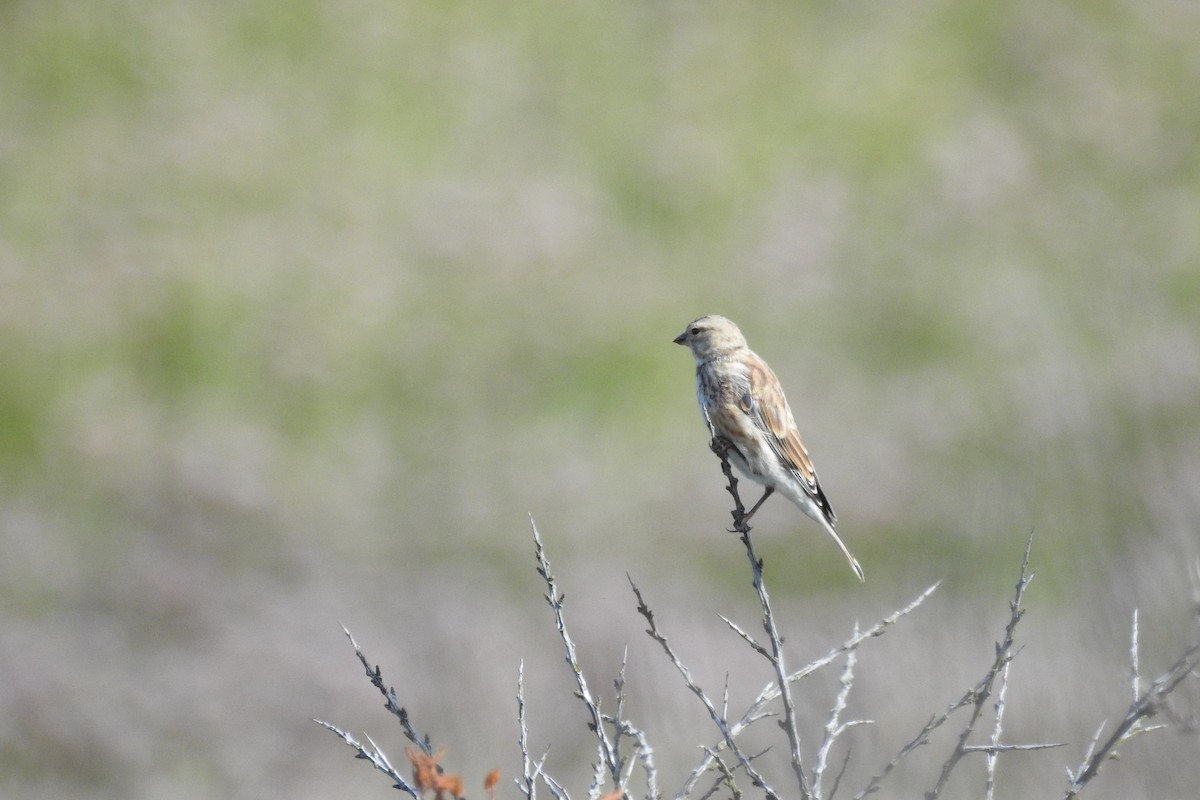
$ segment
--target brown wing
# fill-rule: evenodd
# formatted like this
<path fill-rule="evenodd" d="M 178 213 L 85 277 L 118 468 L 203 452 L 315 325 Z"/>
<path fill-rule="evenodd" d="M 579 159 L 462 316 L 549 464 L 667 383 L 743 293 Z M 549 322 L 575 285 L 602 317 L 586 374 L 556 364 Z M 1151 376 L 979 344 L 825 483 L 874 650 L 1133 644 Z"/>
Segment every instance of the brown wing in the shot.
<path fill-rule="evenodd" d="M 836 517 L 821 488 L 817 474 L 804 445 L 778 379 L 767 363 L 756 354 L 750 353 L 745 361 L 749 387 L 739 401 L 743 411 L 751 418 L 756 426 L 768 434 L 766 439 L 775 453 L 800 481 L 806 492 L 815 500 L 831 523 L 835 521 Z"/>

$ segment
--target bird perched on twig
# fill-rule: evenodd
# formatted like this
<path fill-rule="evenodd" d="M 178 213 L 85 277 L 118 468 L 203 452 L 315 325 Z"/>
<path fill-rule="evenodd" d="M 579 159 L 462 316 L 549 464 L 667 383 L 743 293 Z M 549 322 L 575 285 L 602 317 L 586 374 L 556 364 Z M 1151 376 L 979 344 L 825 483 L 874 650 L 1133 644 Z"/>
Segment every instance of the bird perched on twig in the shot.
<path fill-rule="evenodd" d="M 764 495 L 740 520 L 746 522 L 774 492 L 778 491 L 799 507 L 805 514 L 821 524 L 845 556 L 859 580 L 866 580 L 862 568 L 834 529 L 836 517 L 822 489 L 777 377 L 767 363 L 749 348 L 742 332 L 733 322 L 722 316 L 709 315 L 691 322 L 673 342 L 689 347 L 697 363 L 697 396 L 702 414 L 713 438 L 713 450 L 724 451 L 729 460 L 743 475 L 765 487 Z"/>

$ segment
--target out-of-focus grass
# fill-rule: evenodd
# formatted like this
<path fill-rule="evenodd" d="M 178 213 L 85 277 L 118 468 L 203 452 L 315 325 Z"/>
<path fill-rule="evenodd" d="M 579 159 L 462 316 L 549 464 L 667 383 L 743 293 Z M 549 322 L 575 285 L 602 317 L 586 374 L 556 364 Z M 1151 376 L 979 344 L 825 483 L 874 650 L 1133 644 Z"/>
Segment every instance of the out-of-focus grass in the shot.
<path fill-rule="evenodd" d="M 533 512 L 603 644 L 641 629 L 613 611 L 626 568 L 668 575 L 718 610 L 745 591 L 740 555 L 722 532 L 728 505 L 693 404 L 691 360 L 669 341 L 694 315 L 730 314 L 781 375 L 847 537 L 871 576 L 865 594 L 849 594 L 842 565 L 809 524 L 781 502 L 765 508 L 757 530 L 784 595 L 802 599 L 814 633 L 889 607 L 939 577 L 960 604 L 1003 602 L 1015 551 L 1033 526 L 1041 598 L 1082 631 L 1056 650 L 1096 662 L 1087 636 L 1138 604 L 1169 631 L 1200 521 L 1200 112 L 1193 12 L 1183 4 L 1106 2 L 1078 8 L 1034 3 L 762 4 L 749 8 L 667 3 L 247 3 L 227 7 L 129 2 L 5 4 L 0 14 L 0 595 L 13 636 L 0 645 L 0 659 L 20 680 L 4 682 L 0 764 L 16 795 L 138 796 L 178 775 L 177 793 L 299 794 L 320 788 L 305 776 L 283 784 L 229 744 L 228 694 L 242 696 L 259 740 L 294 735 L 279 771 L 333 774 L 339 753 L 286 725 L 323 712 L 283 700 L 294 693 L 340 702 L 350 673 L 341 662 L 315 680 L 304 667 L 314 650 L 341 647 L 334 620 L 376 619 L 400 643 L 423 642 L 404 679 L 482 773 L 510 730 L 509 681 L 516 658 L 543 644 L 529 572 L 524 514 Z M 437 702 L 481 664 L 496 672 L 496 698 Z M 287 655 L 274 684 L 230 687 L 272 651 Z M 1134 779 L 1166 780 L 1153 755 Z M 103 720 L 146 736 L 117 743 Z M 94 705 L 74 681 L 107 683 Z"/>

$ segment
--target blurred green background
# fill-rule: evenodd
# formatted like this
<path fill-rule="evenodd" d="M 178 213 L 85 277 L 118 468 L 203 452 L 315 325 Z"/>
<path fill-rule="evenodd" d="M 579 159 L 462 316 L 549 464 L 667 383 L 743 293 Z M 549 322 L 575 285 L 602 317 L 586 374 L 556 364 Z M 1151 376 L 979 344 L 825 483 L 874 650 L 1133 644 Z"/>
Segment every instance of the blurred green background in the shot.
<path fill-rule="evenodd" d="M 393 790 L 309 717 L 368 732 L 396 759 L 403 747 L 337 626 L 345 622 L 476 797 L 487 769 L 519 772 L 513 690 L 524 658 L 534 749 L 554 743 L 549 768 L 584 795 L 592 752 L 533 568 L 529 513 L 544 534 L 593 683 L 604 690 L 630 644 L 630 713 L 649 732 L 670 792 L 716 735 L 642 631 L 624 576 L 634 577 L 698 676 L 715 693 L 732 671 L 733 703 L 749 701 L 769 678 L 715 615 L 757 625 L 744 552 L 725 531 L 729 501 L 694 404 L 692 359 L 670 341 L 694 316 L 727 314 L 779 373 L 846 537 L 869 575 L 861 589 L 816 526 L 776 499 L 757 517 L 756 538 L 797 665 L 944 579 L 918 616 L 864 652 L 850 714 L 878 721 L 854 732 L 854 789 L 984 671 L 1003 626 L 1025 536 L 1033 528 L 1035 578 L 1009 697 L 1008 736 L 1070 746 L 1001 760 L 999 797 L 1057 796 L 1100 721 L 1120 717 L 1127 702 L 1129 617 L 1141 607 L 1144 672 L 1157 675 L 1193 635 L 1188 579 L 1200 529 L 1200 16 L 1190 2 L 853 2 L 727 4 L 671 2 L 39 2 L 0 4 L 0 793 L 10 797 L 386 797 Z M 1094 787 L 1093 798 L 1187 797 L 1200 779 L 1196 739 L 1164 731 L 1131 744 Z M 930 749 L 926 765 L 898 771 L 890 790 L 911 797 L 932 784 L 945 750 Z M 837 673 L 813 687 L 804 713 L 818 732 Z M 960 789 L 978 797 L 983 780 L 977 764 Z"/>

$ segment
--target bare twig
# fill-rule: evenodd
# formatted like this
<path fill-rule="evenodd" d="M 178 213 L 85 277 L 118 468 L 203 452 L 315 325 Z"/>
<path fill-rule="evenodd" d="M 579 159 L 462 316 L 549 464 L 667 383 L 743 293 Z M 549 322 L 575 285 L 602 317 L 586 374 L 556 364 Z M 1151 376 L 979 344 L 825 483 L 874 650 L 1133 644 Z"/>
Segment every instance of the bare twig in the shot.
<path fill-rule="evenodd" d="M 379 665 L 372 667 L 365 656 L 361 648 L 348 629 L 343 624 L 342 629 L 352 645 L 358 658 L 373 686 L 381 692 L 385 699 L 385 708 L 397 718 L 406 738 L 418 746 L 425 755 L 433 756 L 431 741 L 428 735 L 419 736 L 411 724 L 406 709 L 399 705 L 394 688 L 385 685 Z"/>
<path fill-rule="evenodd" d="M 398 702 L 395 690 L 384 683 L 380 666 L 372 666 L 349 630 L 343 624 L 342 629 L 353 647 L 357 657 L 371 683 L 385 697 L 385 708 L 398 720 L 405 737 L 415 744 L 424 758 L 436 766 L 437 758 L 432 752 L 431 741 L 428 735 L 420 736 L 412 725 L 407 712 Z M 408 780 L 395 769 L 386 755 L 369 736 L 365 736 L 370 747 L 360 744 L 347 732 L 328 722 L 320 720 L 313 721 L 341 737 L 346 744 L 356 749 L 358 758 L 369 761 L 375 768 L 392 778 L 395 787 L 419 799 L 423 788 L 429 788 L 421 784 L 419 779 Z M 410 759 L 416 758 L 416 751 L 405 749 Z M 522 717 L 522 746 L 524 747 L 524 723 Z M 528 800 L 534 800 L 531 793 Z M 441 766 L 436 768 L 441 774 Z"/>
<path fill-rule="evenodd" d="M 1085 752 L 1083 760 L 1085 763 L 1091 760 L 1100 742 L 1100 739 L 1107 724 L 1108 720 L 1106 718 L 1097 728 Z M 1068 776 L 1073 783 L 1076 779 L 1076 775 L 1068 768 Z"/>
<path fill-rule="evenodd" d="M 558 800 L 570 800 L 569 795 L 563 786 L 555 779 L 547 773 L 543 769 L 545 759 L 548 754 L 548 751 L 537 764 L 539 773 L 539 777 L 549 790 L 552 796 Z"/>
<path fill-rule="evenodd" d="M 913 611 L 934 593 L 942 583 L 940 581 L 928 587 L 906 606 L 887 616 L 865 631 L 855 634 L 840 645 L 832 649 L 825 655 L 811 662 L 787 677 L 790 682 L 794 682 L 807 676 L 828 665 L 844 654 L 856 649 L 868 640 L 882 635 L 900 619 Z M 763 692 L 768 701 L 774 698 L 769 692 Z"/>
<path fill-rule="evenodd" d="M 638 587 L 630 580 L 648 635 L 660 645 L 692 693 L 701 701 L 722 736 L 717 744 L 703 748 L 704 756 L 675 797 L 679 800 L 692 797 L 700 778 L 711 770 L 719 775 L 699 800 L 706 800 L 725 787 L 735 800 L 743 797 L 734 777 L 740 769 L 768 800 L 782 800 L 755 765 L 762 753 L 748 754 L 739 744 L 737 736 L 759 720 L 776 716 L 787 737 L 800 800 L 831 800 L 838 791 L 853 751 L 848 747 L 838 773 L 829 786 L 830 758 L 838 739 L 851 727 L 871 721 L 845 719 L 860 646 L 921 605 L 939 587 L 936 583 L 904 607 L 862 632 L 856 624 L 853 635 L 823 656 L 790 673 L 785 663 L 783 644 L 763 578 L 763 561 L 755 553 L 745 513 L 729 463 L 714 441 L 734 500 L 733 522 L 745 548 L 760 606 L 765 637 L 760 641 L 725 616 L 723 622 L 755 652 L 769 661 L 775 675 L 736 722 L 729 721 L 729 675 L 725 679 L 719 709 L 695 681 L 659 628 Z M 995 645 L 995 657 L 985 676 L 926 724 L 856 796 L 858 800 L 875 791 L 904 758 L 922 745 L 961 708 L 972 709 L 926 800 L 933 800 L 943 793 L 951 774 L 969 753 L 986 755 L 985 796 L 990 800 L 996 792 L 996 767 L 1000 754 L 1041 750 L 1063 746 L 1051 743 L 1008 744 L 1002 741 L 1009 671 L 1017 653 L 1015 631 L 1024 614 L 1023 598 L 1034 574 L 1029 569 L 1032 532 L 1026 546 L 1003 640 Z M 626 719 L 627 650 L 614 683 L 615 713 L 604 713 L 584 677 L 563 613 L 564 597 L 554 577 L 536 526 L 531 518 L 537 561 L 568 663 L 576 679 L 577 695 L 588 711 L 598 753 L 588 800 L 630 797 L 627 787 L 639 763 L 645 774 L 646 800 L 660 800 L 654 754 L 646 732 Z M 1200 677 L 1200 640 L 1188 647 L 1170 668 L 1147 686 L 1141 675 L 1138 612 L 1134 610 L 1130 640 L 1130 706 L 1123 718 L 1105 739 L 1106 723 L 1099 726 L 1077 770 L 1068 772 L 1067 800 L 1076 797 L 1126 741 L 1168 725 L 1148 725 L 1146 721 L 1160 712 L 1184 731 L 1194 731 L 1197 723 L 1168 705 L 1169 696 L 1187 677 Z M 845 655 L 845 664 L 810 775 L 805 772 L 801 758 L 799 725 L 790 685 Z M 571 800 L 564 786 L 544 771 L 549 749 L 537 760 L 530 754 L 522 662 L 518 670 L 516 700 L 523 773 L 514 782 L 526 800 L 536 800 L 538 783 L 544 785 L 555 800 Z M 370 663 L 349 631 L 342 626 L 367 677 L 384 698 L 386 710 L 398 720 L 405 737 L 436 765 L 429 735 L 419 735 L 393 689 L 384 682 L 380 668 Z M 365 745 L 331 722 L 312 720 L 341 738 L 356 754 L 392 780 L 394 787 L 419 800 L 426 785 L 401 773 L 368 735 Z M 987 744 L 968 744 L 992 696 L 994 716 Z M 1198 561 L 1196 595 L 1200 598 L 1200 565 Z M 769 708 L 782 699 L 782 714 Z M 616 790 L 603 793 L 610 778 Z M 417 765 L 417 751 L 405 750 Z"/>
<path fill-rule="evenodd" d="M 357 751 L 357 758 L 369 761 L 373 766 L 393 780 L 395 788 L 405 792 L 420 800 L 420 794 L 414 786 L 391 765 L 386 756 L 370 738 L 366 737 L 370 745 L 369 749 L 354 739 L 349 733 L 326 721 L 314 719 L 314 722 L 339 736 L 348 745 Z"/>
<path fill-rule="evenodd" d="M 863 789 L 854 795 L 854 800 L 859 800 L 876 791 L 883 782 L 899 764 L 902 760 L 919 747 L 928 743 L 930 734 L 946 722 L 955 711 L 970 702 L 970 691 L 963 697 L 956 701 L 940 714 L 930 718 L 914 738 L 904 745 L 882 770 L 874 775 Z"/>
<path fill-rule="evenodd" d="M 799 736 L 795 715 L 795 705 L 791 697 L 790 684 L 830 663 L 842 655 L 852 651 L 869 638 L 880 635 L 900 618 L 915 609 L 937 588 L 938 583 L 930 587 L 905 608 L 894 613 L 864 632 L 858 633 L 823 657 L 789 675 L 783 658 L 782 639 L 778 632 L 762 578 L 762 561 L 755 555 L 749 535 L 750 528 L 745 519 L 745 511 L 727 455 L 727 445 L 715 438 L 711 448 L 721 458 L 722 470 L 728 482 L 727 488 L 734 501 L 733 517 L 734 531 L 741 534 L 753 572 L 755 589 L 758 593 L 770 649 L 727 618 L 722 616 L 723 621 L 758 653 L 768 659 L 776 671 L 777 680 L 764 688 L 755 701 L 735 724 L 722 732 L 727 741 L 751 724 L 770 715 L 765 709 L 768 704 L 779 698 L 783 698 L 784 718 L 780 724 L 788 736 L 792 767 L 797 776 L 801 797 L 809 797 L 810 791 L 801 760 Z M 677 797 L 687 796 L 701 775 L 712 767 L 721 745 L 707 749 L 701 762 L 692 772 Z"/>
<path fill-rule="evenodd" d="M 1002 746 L 1000 742 L 1008 683 L 1008 676 L 1011 665 L 1011 660 L 1005 663 L 1000 674 L 991 740 L 991 746 L 987 748 L 986 765 L 985 796 L 986 800 L 993 800 L 995 785 L 995 770 L 999 753 L 1014 749 L 1027 749 L 1021 746 Z M 964 752 L 972 752 L 976 750 L 975 746 L 964 747 Z"/>
<path fill-rule="evenodd" d="M 1165 708 L 1168 695 L 1186 678 L 1200 668 L 1200 642 L 1196 642 L 1187 648 L 1173 665 L 1133 700 L 1125 716 L 1106 740 L 1097 747 L 1104 725 L 1101 726 L 1080 767 L 1074 771 L 1068 770 L 1069 785 L 1064 796 L 1067 800 L 1077 796 L 1086 785 L 1098 775 L 1105 761 L 1116 756 L 1116 748 L 1135 736 L 1166 726 L 1145 726 L 1142 721 L 1152 717 Z"/>
<path fill-rule="evenodd" d="M 523 669 L 523 660 L 518 670 L 517 692 L 516 696 L 519 731 L 519 745 L 522 757 L 522 776 L 520 780 L 514 778 L 514 782 L 527 800 L 536 800 L 536 786 L 539 779 L 543 782 L 556 800 L 569 800 L 569 797 L 561 785 L 544 771 L 544 764 L 549 752 L 548 748 L 536 763 L 531 757 L 528 746 L 528 731 L 525 712 Z"/>
<path fill-rule="evenodd" d="M 723 615 L 718 615 L 726 624 L 729 628 L 739 636 L 756 652 L 765 658 L 770 658 L 770 654 L 768 650 L 761 645 L 747 632 L 735 623 Z"/>
<path fill-rule="evenodd" d="M 593 763 L 593 772 L 592 781 L 588 791 L 588 800 L 596 800 L 600 797 L 605 778 L 605 761 L 603 750 L 603 745 L 597 744 L 597 750 L 598 754 L 596 759 Z M 613 781 L 620 787 L 619 778 Z"/>
<path fill-rule="evenodd" d="M 660 796 L 657 783 L 657 771 L 654 760 L 654 751 L 644 731 L 635 727 L 627 720 L 605 715 L 605 720 L 611 724 L 623 735 L 633 738 L 635 742 L 634 754 L 637 760 L 630 760 L 626 764 L 620 785 L 627 787 L 633 770 L 637 763 L 641 763 L 646 779 L 647 800 L 655 800 Z"/>
<path fill-rule="evenodd" d="M 952 753 L 944 763 L 937 782 L 932 791 L 927 794 L 928 800 L 939 797 L 957 764 L 966 753 L 967 740 L 971 735 L 995 683 L 1006 666 L 1012 659 L 1016 628 L 1024 614 L 1021 604 L 1026 589 L 1034 576 L 1029 570 L 1029 560 L 1033 535 L 1032 530 L 1027 539 L 1020 575 L 1016 586 L 1014 598 L 1010 603 L 1010 620 L 1006 626 L 1004 641 L 996 646 L 996 654 L 992 666 L 984 677 L 963 699 L 962 705 L 972 705 L 972 711 Z"/>
<path fill-rule="evenodd" d="M 754 585 L 757 591 L 763 615 L 763 624 L 771 646 L 770 662 L 775 671 L 783 703 L 784 717 L 780 724 L 786 734 L 790 749 L 790 762 L 796 778 L 801 800 L 810 797 L 810 791 L 803 765 L 795 703 L 792 695 L 781 637 L 777 628 L 763 577 L 763 562 L 755 553 L 747 527 L 742 533 L 742 540 L 752 567 Z"/>
<path fill-rule="evenodd" d="M 997 742 L 987 746 L 971 746 L 966 743 L 974 729 L 993 686 L 1012 657 L 1016 628 L 1024 614 L 1021 604 L 1025 591 L 1033 577 L 1029 570 L 1029 558 L 1032 541 L 1032 532 L 1027 540 L 1020 574 L 1013 599 L 1010 603 L 1010 619 L 1006 626 L 1003 643 L 997 643 L 994 661 L 987 674 L 940 714 L 930 718 L 913 739 L 906 743 L 883 769 L 872 777 L 861 791 L 855 795 L 855 800 L 877 791 L 880 785 L 905 758 L 922 745 L 927 744 L 933 731 L 945 724 L 954 713 L 963 707 L 972 707 L 973 711 L 952 752 L 943 765 L 937 783 L 927 794 L 926 798 L 936 798 L 944 788 L 950 775 L 965 754 L 977 752 L 996 753 L 1009 751 L 1042 749 L 1061 746 L 1060 744 L 1043 744 L 1016 746 L 1001 745 Z"/>
<path fill-rule="evenodd" d="M 654 760 L 654 751 L 644 731 L 625 718 L 625 678 L 628 661 L 628 647 L 623 650 L 621 667 L 614 682 L 616 698 L 616 714 L 612 716 L 605 715 L 605 719 L 613 726 L 615 732 L 614 747 L 617 751 L 618 762 L 625 762 L 619 751 L 622 736 L 634 739 L 636 762 L 630 759 L 626 764 L 619 786 L 627 788 L 635 763 L 641 763 L 645 774 L 647 791 L 647 800 L 657 800 L 659 793 L 657 782 L 657 771 Z"/>
<path fill-rule="evenodd" d="M 905 607 L 894 612 L 864 631 L 853 636 L 821 657 L 811 662 L 788 676 L 788 681 L 797 681 L 819 670 L 872 638 L 883 635 L 887 629 L 920 606 L 940 586 L 940 582 L 928 587 Z M 758 720 L 772 716 L 765 708 L 779 696 L 778 686 L 773 682 L 766 686 L 738 720 L 730 726 L 730 732 L 735 737 Z M 689 776 L 676 798 L 688 796 L 701 776 L 713 767 L 715 755 L 721 750 L 722 744 L 705 750 L 705 755 Z"/>
<path fill-rule="evenodd" d="M 518 742 L 522 758 L 522 778 L 514 781 L 527 800 L 536 800 L 536 784 L 541 772 L 542 762 L 535 763 L 530 754 L 528 744 L 528 730 L 525 711 L 524 690 L 524 664 L 523 659 L 519 664 L 518 670 L 516 698 L 519 733 Z"/>
<path fill-rule="evenodd" d="M 730 791 L 732 800 L 741 800 L 742 794 L 736 783 L 733 773 L 728 766 L 720 757 L 717 753 L 707 748 L 705 748 L 715 764 L 721 776 L 714 784 L 699 800 L 706 800 L 718 790 L 722 784 L 726 785 Z"/>
<path fill-rule="evenodd" d="M 989 754 L 994 753 L 1036 751 L 1051 749 L 1056 749 L 1066 745 L 1063 743 L 1035 743 L 1031 744 L 968 745 L 963 748 L 965 752 L 971 753 L 978 752 Z"/>
<path fill-rule="evenodd" d="M 741 533 L 750 529 L 745 520 L 745 509 L 737 489 L 738 481 L 733 475 L 728 457 L 728 451 L 733 446 L 729 439 L 715 434 L 715 429 L 709 421 L 710 430 L 713 434 L 710 443 L 710 449 L 721 459 L 722 471 L 728 481 L 726 489 L 732 497 L 734 504 L 734 508 L 731 512 L 734 525 L 732 532 Z"/>
<path fill-rule="evenodd" d="M 621 781 L 618 786 L 627 786 L 627 777 L 633 766 L 633 761 L 627 764 L 621 753 L 622 738 L 627 735 L 627 731 L 621 724 L 624 718 L 625 702 L 625 679 L 628 662 L 628 645 L 623 648 L 621 665 L 616 677 L 613 682 L 616 708 L 615 715 L 605 715 L 606 719 L 613 725 L 614 731 L 613 743 L 614 753 L 617 762 L 626 766 L 625 773 L 626 778 Z"/>
<path fill-rule="evenodd" d="M 854 669 L 857 661 L 857 650 L 853 649 L 847 654 L 845 666 L 840 677 L 840 688 L 826 725 L 822 742 L 818 750 L 817 761 L 813 769 L 812 794 L 814 800 L 821 800 L 823 793 L 822 780 L 827 766 L 829 753 L 836 740 L 849 726 L 863 723 L 858 721 L 841 724 L 841 715 L 845 710 L 853 682 Z M 854 631 L 856 635 L 859 631 L 856 623 Z"/>
<path fill-rule="evenodd" d="M 763 561 L 756 555 L 750 535 L 751 528 L 746 522 L 744 508 L 737 490 L 737 482 L 728 459 L 727 450 L 714 440 L 713 449 L 720 456 L 722 471 L 728 482 L 727 489 L 734 499 L 735 508 L 732 513 L 735 532 L 739 533 L 752 569 L 753 585 L 756 590 L 762 611 L 762 621 L 770 646 L 769 656 L 762 646 L 755 649 L 766 657 L 775 671 L 785 716 L 780 723 L 789 742 L 791 768 L 796 778 L 800 799 L 805 800 L 810 796 L 809 784 L 803 765 L 795 705 L 791 692 L 781 637 L 777 628 L 763 576 Z"/>
<path fill-rule="evenodd" d="M 723 714 L 719 712 L 702 688 L 696 683 L 687 667 L 683 664 L 666 637 L 659 629 L 653 613 L 646 603 L 639 589 L 630 578 L 630 584 L 638 603 L 638 611 L 648 623 L 647 634 L 662 647 L 668 658 L 684 680 L 686 686 L 701 702 L 708 712 L 710 717 L 721 733 L 725 744 L 734 755 L 755 786 L 761 787 L 768 798 L 777 800 L 780 796 L 766 781 L 751 763 L 751 757 L 746 754 L 735 741 L 734 734 Z M 677 799 L 687 797 L 695 781 L 691 779 L 676 796 Z"/>
<path fill-rule="evenodd" d="M 599 757 L 598 765 L 603 764 L 615 786 L 620 786 L 621 768 L 614 745 L 604 727 L 599 702 L 593 695 L 589 687 L 576 654 L 576 647 L 570 636 L 566 623 L 563 608 L 564 595 L 559 591 L 544 550 L 536 524 L 531 517 L 530 522 L 535 543 L 535 552 L 538 564 L 537 572 L 546 584 L 547 592 L 544 596 L 554 615 L 557 630 L 564 646 L 566 660 L 575 678 L 578 689 L 577 696 L 584 704 L 590 716 L 589 727 L 596 737 Z"/>

